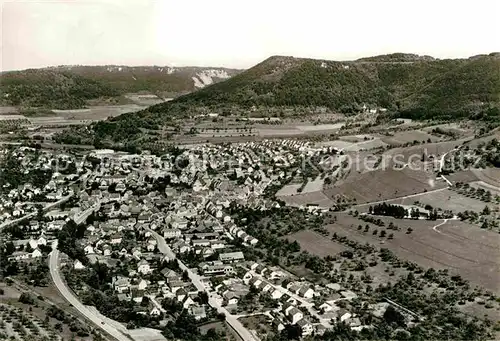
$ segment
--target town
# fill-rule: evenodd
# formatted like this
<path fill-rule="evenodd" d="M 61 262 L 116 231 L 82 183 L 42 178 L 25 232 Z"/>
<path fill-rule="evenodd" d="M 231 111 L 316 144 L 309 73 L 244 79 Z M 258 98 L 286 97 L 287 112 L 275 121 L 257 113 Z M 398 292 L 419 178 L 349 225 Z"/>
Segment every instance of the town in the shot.
<path fill-rule="evenodd" d="M 309 142 L 285 139 L 231 144 L 207 144 L 170 148 L 163 156 L 149 153 L 131 154 L 111 150 L 71 151 L 65 154 L 34 147 L 15 147 L 4 150 L 6 182 L 3 186 L 1 223 L 2 235 L 8 237 L 4 255 L 5 275 L 12 276 L 48 259 L 49 279 L 35 278 L 30 284 L 52 281 L 59 292 L 79 313 L 116 340 L 176 338 L 197 324 L 209 321 L 224 321 L 230 326 L 229 335 L 244 340 L 262 340 L 267 336 L 284 333 L 293 339 L 339 331 L 340 326 L 360 335 L 370 335 L 380 320 L 395 322 L 406 328 L 418 326 L 425 318 L 387 297 L 366 295 L 374 289 L 352 282 L 350 268 L 326 269 L 322 260 L 302 252 L 307 267 L 320 274 L 320 280 L 294 273 L 280 259 L 294 262 L 285 254 L 302 249 L 297 242 L 269 235 L 255 227 L 247 218 L 269 212 L 272 225 L 287 224 L 284 219 L 273 221 L 274 215 L 286 212 L 293 216 L 287 229 L 298 231 L 325 219 L 336 219 L 331 212 L 347 208 L 343 199 L 338 206 L 304 205 L 287 206 L 276 194 L 285 187 L 312 177 L 305 189 L 319 179 L 337 175 L 343 158 L 337 158 L 337 164 L 317 169 L 312 161 L 328 155 L 336 157 L 343 152 L 331 147 L 319 147 Z M 276 259 L 272 240 L 287 251 Z M 359 283 L 371 283 L 370 275 L 364 272 Z M 342 251 L 340 255 L 353 259 L 352 251 Z M 363 212 L 358 219 L 371 221 Z M 314 230 L 324 234 L 324 228 L 319 225 Z M 394 257 L 382 252 L 381 259 Z M 363 248 L 370 256 L 373 248 Z M 375 208 L 389 210 L 393 205 Z"/>

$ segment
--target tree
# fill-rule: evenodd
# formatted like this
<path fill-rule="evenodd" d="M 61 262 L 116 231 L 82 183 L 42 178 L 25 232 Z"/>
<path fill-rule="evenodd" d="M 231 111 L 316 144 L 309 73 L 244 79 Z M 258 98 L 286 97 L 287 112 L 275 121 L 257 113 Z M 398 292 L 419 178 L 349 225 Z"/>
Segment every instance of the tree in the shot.
<path fill-rule="evenodd" d="M 5 245 L 5 256 L 9 256 L 10 255 L 14 252 L 15 252 L 15 246 L 12 241 L 8 241 Z"/>
<path fill-rule="evenodd" d="M 19 302 L 32 305 L 33 303 L 34 305 L 34 299 L 29 293 L 25 293 L 25 292 L 21 294 L 19 298 Z"/>
<path fill-rule="evenodd" d="M 404 316 L 391 305 L 389 305 L 384 313 L 383 317 L 385 321 L 389 324 L 394 324 L 397 326 L 405 326 L 405 320 Z"/>

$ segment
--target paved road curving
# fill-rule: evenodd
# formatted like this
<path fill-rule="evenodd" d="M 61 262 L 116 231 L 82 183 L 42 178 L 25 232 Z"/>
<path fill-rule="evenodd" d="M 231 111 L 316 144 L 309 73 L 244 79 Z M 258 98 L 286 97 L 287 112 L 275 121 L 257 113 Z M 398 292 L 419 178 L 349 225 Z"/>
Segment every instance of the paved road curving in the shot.
<path fill-rule="evenodd" d="M 260 340 L 250 333 L 236 317 L 230 313 L 223 307 L 212 297 L 210 295 L 207 289 L 201 280 L 200 276 L 194 273 L 185 265 L 178 259 L 180 270 L 187 271 L 188 275 L 192 282 L 198 290 L 206 292 L 209 298 L 209 305 L 216 309 L 220 313 L 224 314 L 226 318 L 226 322 L 235 330 L 244 341 L 258 341 Z M 153 236 L 157 241 L 158 249 L 170 259 L 176 259 L 175 253 L 170 248 L 163 237 L 154 231 L 149 229 Z"/>
<path fill-rule="evenodd" d="M 62 296 L 76 309 L 86 318 L 91 321 L 102 330 L 114 338 L 119 341 L 131 341 L 131 339 L 123 334 L 111 325 L 105 323 L 103 319 L 96 315 L 81 303 L 75 295 L 71 291 L 61 277 L 58 267 L 59 251 L 55 249 L 50 254 L 49 262 L 50 274 L 55 285 Z"/>

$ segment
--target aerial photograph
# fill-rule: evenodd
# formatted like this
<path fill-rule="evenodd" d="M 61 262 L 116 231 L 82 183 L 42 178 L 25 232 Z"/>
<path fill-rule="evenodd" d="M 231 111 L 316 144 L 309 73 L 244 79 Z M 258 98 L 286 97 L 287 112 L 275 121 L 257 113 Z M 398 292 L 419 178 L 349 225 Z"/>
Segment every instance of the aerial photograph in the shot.
<path fill-rule="evenodd" d="M 0 0 L 0 341 L 500 341 L 500 0 L 349 0 L 231 0 Z"/>

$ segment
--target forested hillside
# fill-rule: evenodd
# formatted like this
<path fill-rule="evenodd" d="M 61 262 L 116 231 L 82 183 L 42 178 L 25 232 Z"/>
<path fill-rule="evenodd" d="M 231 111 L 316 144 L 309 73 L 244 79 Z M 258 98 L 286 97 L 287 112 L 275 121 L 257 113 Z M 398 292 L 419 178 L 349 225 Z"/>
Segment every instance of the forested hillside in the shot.
<path fill-rule="evenodd" d="M 355 111 L 365 104 L 399 111 L 409 116 L 460 115 L 470 112 L 475 108 L 486 105 L 498 105 L 500 101 L 500 55 L 480 56 L 467 59 L 447 60 L 436 60 L 428 58 L 410 58 L 405 55 L 398 54 L 393 57 L 378 58 L 374 57 L 351 62 L 339 62 L 283 57 L 272 57 L 251 69 L 238 75 L 227 81 L 206 88 L 194 94 L 178 98 L 178 102 L 200 105 L 217 105 L 221 103 L 249 106 L 254 105 L 285 106 L 293 105 L 322 106 L 343 112 Z"/>
<path fill-rule="evenodd" d="M 20 71 L 4 72 L 0 74 L 0 105 L 10 105 L 28 108 L 34 107 L 52 109 L 73 109 L 86 107 L 88 100 L 104 98 L 115 98 L 115 102 L 122 96 L 128 93 L 144 92 L 156 95 L 161 98 L 172 98 L 189 93 L 198 89 L 227 79 L 242 71 L 231 69 L 221 68 L 187 67 L 174 68 L 153 66 L 139 67 L 115 66 L 61 66 L 41 69 L 31 69 Z"/>

